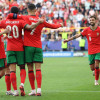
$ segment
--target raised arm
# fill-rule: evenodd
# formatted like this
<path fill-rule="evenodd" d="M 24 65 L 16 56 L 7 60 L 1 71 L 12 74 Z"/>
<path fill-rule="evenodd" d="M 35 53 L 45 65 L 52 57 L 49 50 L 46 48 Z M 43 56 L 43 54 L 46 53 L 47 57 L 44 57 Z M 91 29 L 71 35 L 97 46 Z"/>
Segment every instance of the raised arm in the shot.
<path fill-rule="evenodd" d="M 77 38 L 83 35 L 80 34 L 77 34 L 75 35 L 70 38 L 63 41 L 65 43 L 72 40 Z"/>
<path fill-rule="evenodd" d="M 27 24 L 25 27 L 25 29 L 31 30 L 35 28 L 40 24 L 44 22 L 44 20 L 42 19 L 38 19 L 40 20 L 36 23 L 29 25 Z"/>
<path fill-rule="evenodd" d="M 58 24 L 54 24 L 48 23 L 45 21 L 44 23 L 44 27 L 55 29 L 60 28 L 58 27 L 63 27 L 63 24 L 62 23 Z"/>

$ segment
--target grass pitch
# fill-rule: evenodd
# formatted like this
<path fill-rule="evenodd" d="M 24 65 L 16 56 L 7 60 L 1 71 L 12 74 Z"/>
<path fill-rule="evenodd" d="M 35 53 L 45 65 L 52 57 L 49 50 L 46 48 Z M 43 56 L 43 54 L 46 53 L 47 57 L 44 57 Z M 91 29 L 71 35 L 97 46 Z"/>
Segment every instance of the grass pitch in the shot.
<path fill-rule="evenodd" d="M 26 78 L 25 87 L 26 95 L 25 97 L 17 96 L 19 97 L 7 96 L 5 95 L 6 87 L 4 80 L 5 80 L 4 77 L 0 80 L 0 100 L 23 100 L 21 99 L 28 100 L 96 100 L 100 99 L 100 86 L 94 86 L 94 77 L 92 74 L 92 70 L 91 72 L 88 63 L 88 58 L 84 57 L 75 57 L 73 58 L 44 58 L 44 64 L 42 64 L 42 74 L 43 78 L 42 83 L 42 95 L 41 97 L 33 96 L 28 96 L 28 94 L 30 91 L 31 90 L 28 78 L 28 73 Z M 18 88 L 20 84 L 20 72 L 18 67 L 17 70 L 17 74 Z"/>

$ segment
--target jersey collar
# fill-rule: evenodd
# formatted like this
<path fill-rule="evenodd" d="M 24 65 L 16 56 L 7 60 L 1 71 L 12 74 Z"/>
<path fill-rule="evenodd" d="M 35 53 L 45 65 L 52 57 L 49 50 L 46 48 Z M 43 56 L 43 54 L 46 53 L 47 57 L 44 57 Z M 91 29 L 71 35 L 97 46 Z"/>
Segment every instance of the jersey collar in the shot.
<path fill-rule="evenodd" d="M 91 28 L 90 26 L 90 30 L 94 31 L 99 27 L 97 26 L 95 30 L 91 29 Z"/>

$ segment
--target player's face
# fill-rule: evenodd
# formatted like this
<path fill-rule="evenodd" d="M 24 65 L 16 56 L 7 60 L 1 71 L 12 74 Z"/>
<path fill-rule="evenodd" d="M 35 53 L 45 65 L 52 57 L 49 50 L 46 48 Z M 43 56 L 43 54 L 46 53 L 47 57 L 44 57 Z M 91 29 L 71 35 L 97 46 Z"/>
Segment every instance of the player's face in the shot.
<path fill-rule="evenodd" d="M 94 18 L 90 18 L 89 22 L 91 26 L 95 26 L 96 22 L 96 19 Z"/>

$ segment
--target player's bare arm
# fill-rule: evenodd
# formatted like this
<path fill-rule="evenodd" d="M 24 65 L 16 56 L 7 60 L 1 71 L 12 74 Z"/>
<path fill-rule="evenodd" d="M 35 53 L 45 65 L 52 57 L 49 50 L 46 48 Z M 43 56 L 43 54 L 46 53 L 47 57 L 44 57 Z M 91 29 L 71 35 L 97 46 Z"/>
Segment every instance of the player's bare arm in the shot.
<path fill-rule="evenodd" d="M 63 41 L 65 43 L 72 40 L 77 38 L 81 36 L 81 34 L 77 34 L 75 35 L 70 38 Z"/>
<path fill-rule="evenodd" d="M 3 30 L 5 31 L 0 32 L 0 35 L 7 33 L 10 34 L 10 30 L 8 29 Z"/>
<path fill-rule="evenodd" d="M 40 20 L 36 23 L 29 25 L 27 24 L 25 28 L 26 29 L 31 30 L 35 28 L 40 24 L 44 22 L 44 20 L 42 19 L 38 19 Z"/>
<path fill-rule="evenodd" d="M 62 24 L 64 23 L 59 23 L 61 24 L 61 27 L 65 26 Z"/>

